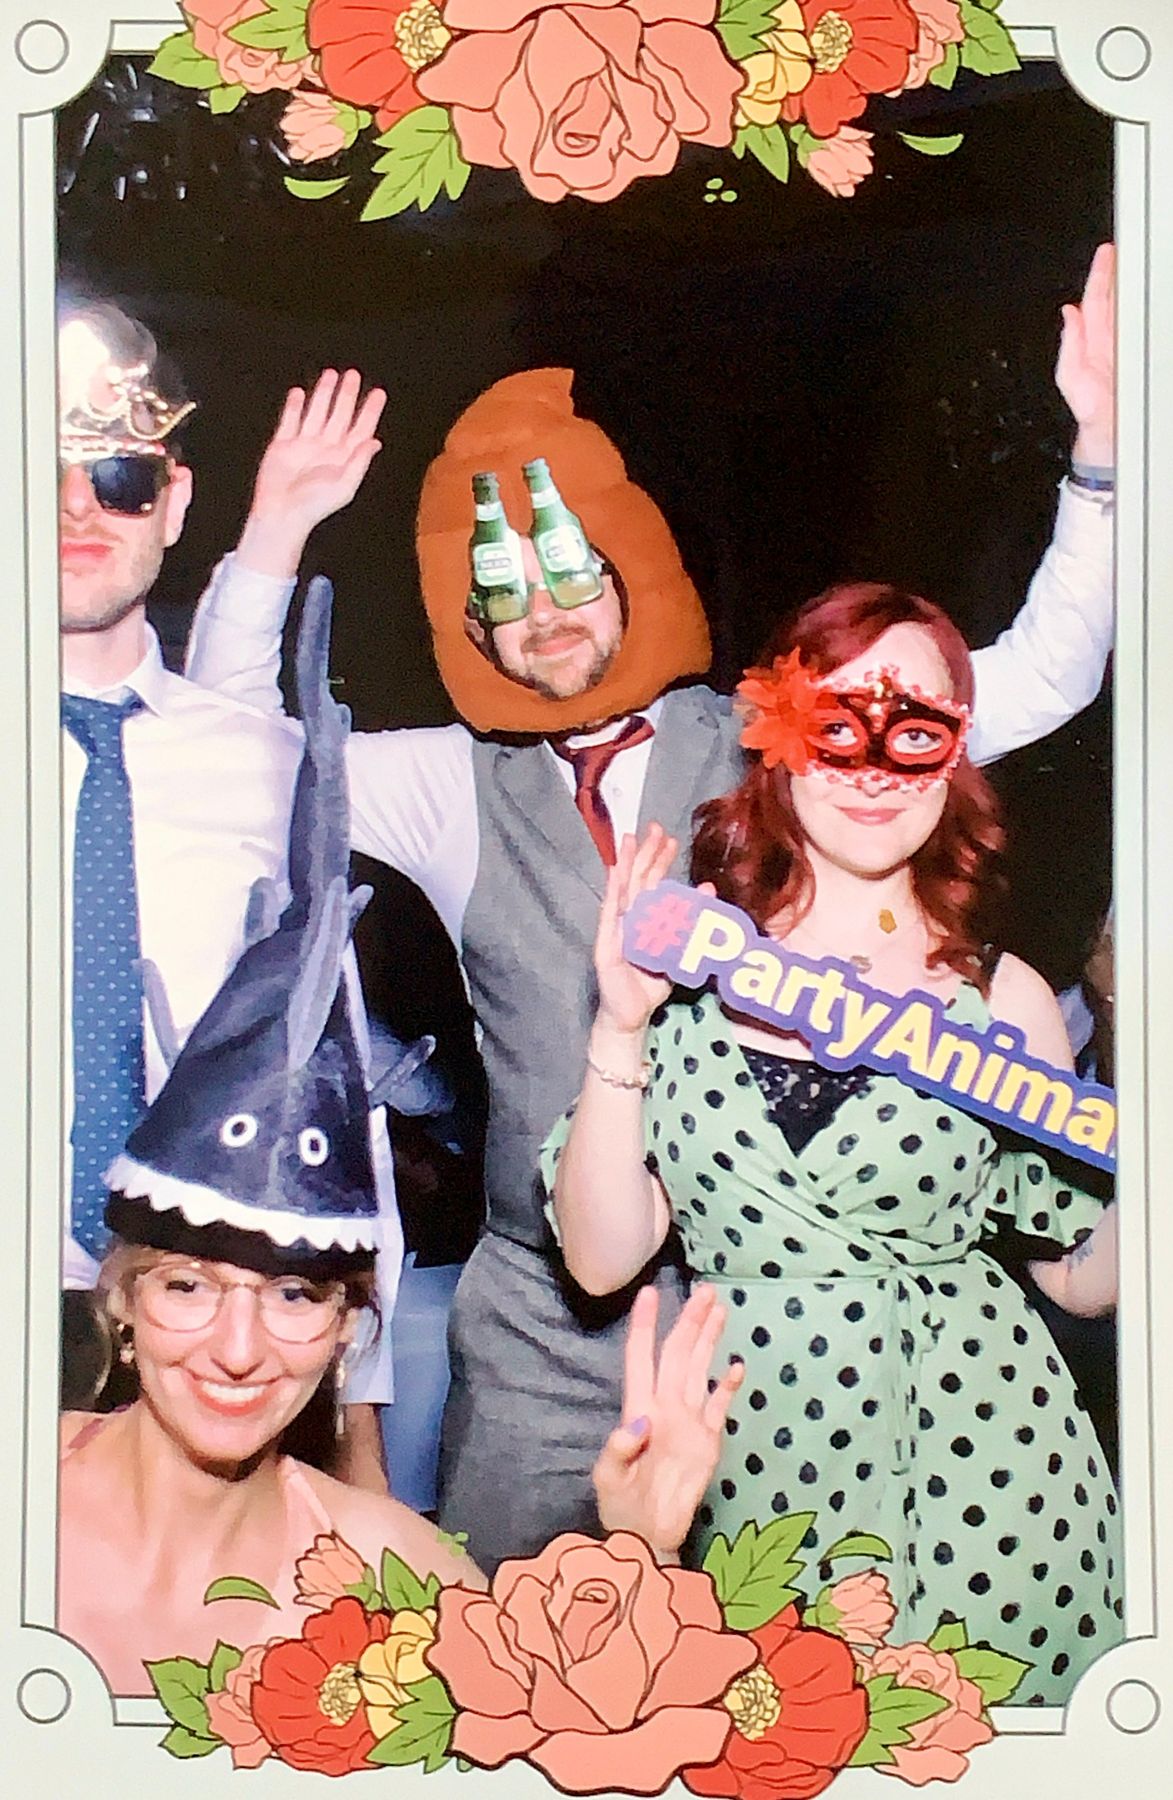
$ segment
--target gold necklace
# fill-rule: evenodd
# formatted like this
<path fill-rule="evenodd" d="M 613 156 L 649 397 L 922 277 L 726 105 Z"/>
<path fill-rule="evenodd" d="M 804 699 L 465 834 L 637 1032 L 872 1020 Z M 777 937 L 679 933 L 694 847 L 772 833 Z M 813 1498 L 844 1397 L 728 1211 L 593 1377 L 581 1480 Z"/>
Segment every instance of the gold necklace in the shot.
<path fill-rule="evenodd" d="M 881 908 L 878 915 L 878 926 L 885 935 L 893 934 L 897 928 L 896 918 L 889 908 Z M 872 958 L 861 953 L 855 953 L 848 956 L 848 961 L 862 974 L 869 973 L 873 965 Z"/>

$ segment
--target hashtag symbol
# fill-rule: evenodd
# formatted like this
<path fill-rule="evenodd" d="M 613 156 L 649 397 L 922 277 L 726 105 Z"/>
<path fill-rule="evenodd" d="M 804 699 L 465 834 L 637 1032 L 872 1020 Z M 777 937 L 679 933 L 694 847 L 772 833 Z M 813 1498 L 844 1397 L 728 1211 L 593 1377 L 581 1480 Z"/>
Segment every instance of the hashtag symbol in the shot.
<path fill-rule="evenodd" d="M 668 948 L 682 943 L 693 925 L 696 908 L 696 901 L 670 892 L 651 901 L 634 925 L 633 934 L 634 947 L 637 951 L 653 956 L 659 956 Z"/>

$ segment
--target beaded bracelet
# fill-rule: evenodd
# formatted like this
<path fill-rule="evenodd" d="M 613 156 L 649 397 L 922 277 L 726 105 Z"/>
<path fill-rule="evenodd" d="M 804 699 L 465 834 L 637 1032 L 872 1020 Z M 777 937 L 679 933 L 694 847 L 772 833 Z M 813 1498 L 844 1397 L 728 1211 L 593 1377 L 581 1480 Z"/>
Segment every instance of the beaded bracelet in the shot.
<path fill-rule="evenodd" d="M 651 1065 L 647 1062 L 642 1063 L 638 1074 L 630 1077 L 602 1068 L 588 1053 L 587 1058 L 587 1066 L 606 1084 L 617 1089 L 646 1091 L 650 1083 Z"/>

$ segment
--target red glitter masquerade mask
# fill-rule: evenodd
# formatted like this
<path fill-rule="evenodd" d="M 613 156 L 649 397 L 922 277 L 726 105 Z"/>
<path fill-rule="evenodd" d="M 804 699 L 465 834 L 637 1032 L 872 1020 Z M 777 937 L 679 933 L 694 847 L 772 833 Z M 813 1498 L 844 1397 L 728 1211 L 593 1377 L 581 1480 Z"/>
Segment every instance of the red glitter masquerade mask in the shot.
<path fill-rule="evenodd" d="M 740 740 L 745 747 L 759 750 L 768 769 L 783 763 L 794 775 L 818 772 L 870 788 L 901 788 L 921 791 L 949 777 L 960 759 L 970 715 L 967 706 L 900 685 L 894 670 L 886 667 L 868 675 L 860 685 L 839 689 L 820 682 L 802 666 L 798 650 L 775 660 L 772 670 L 750 669 L 736 692 L 750 714 Z"/>

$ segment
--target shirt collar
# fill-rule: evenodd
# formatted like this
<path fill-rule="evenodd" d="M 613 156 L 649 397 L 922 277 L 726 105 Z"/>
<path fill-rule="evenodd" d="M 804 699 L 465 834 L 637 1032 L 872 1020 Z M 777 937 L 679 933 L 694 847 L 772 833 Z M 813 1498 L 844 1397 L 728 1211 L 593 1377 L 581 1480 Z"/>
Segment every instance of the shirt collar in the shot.
<path fill-rule="evenodd" d="M 651 725 L 654 731 L 658 725 L 664 702 L 664 696 L 660 695 L 648 705 L 630 714 L 609 721 L 593 731 L 568 734 L 564 741 L 568 748 L 577 749 L 610 741 L 619 733 L 632 717 L 641 717 Z"/>
<path fill-rule="evenodd" d="M 164 664 L 157 634 L 151 626 L 145 625 L 146 651 L 139 665 L 122 680 L 101 688 L 93 688 L 83 682 L 76 680 L 64 685 L 64 691 L 85 698 L 117 702 L 135 693 L 149 711 L 159 713 L 165 710 L 168 675 Z"/>

